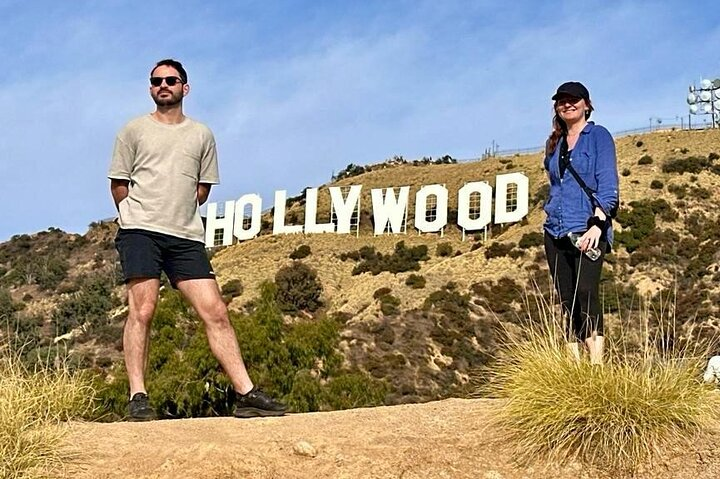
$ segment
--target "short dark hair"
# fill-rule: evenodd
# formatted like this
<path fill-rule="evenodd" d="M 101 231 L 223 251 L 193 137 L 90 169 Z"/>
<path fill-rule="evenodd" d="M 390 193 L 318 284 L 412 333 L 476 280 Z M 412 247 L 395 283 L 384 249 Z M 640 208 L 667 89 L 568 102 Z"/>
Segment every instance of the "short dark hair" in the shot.
<path fill-rule="evenodd" d="M 183 83 L 187 83 L 187 73 L 186 71 L 180 62 L 173 59 L 165 59 L 158 61 L 151 71 L 150 73 L 151 77 L 156 68 L 163 66 L 169 66 L 175 69 L 178 73 Z"/>

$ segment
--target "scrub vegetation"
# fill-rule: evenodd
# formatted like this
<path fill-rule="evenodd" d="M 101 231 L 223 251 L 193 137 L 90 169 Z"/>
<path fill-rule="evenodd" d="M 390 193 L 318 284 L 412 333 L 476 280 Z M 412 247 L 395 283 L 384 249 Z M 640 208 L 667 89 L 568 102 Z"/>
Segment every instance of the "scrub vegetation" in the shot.
<path fill-rule="evenodd" d="M 36 477 L 51 477 L 64 471 L 77 456 L 77 452 L 63 441 L 67 431 L 60 423 L 73 419 L 89 415 L 94 405 L 94 393 L 89 374 L 85 372 L 73 372 L 64 366 L 52 367 L 47 364 L 31 370 L 26 368 L 21 360 L 20 351 L 10 347 L 7 343 L 0 343 L 0 477 L 10 479 Z"/>
<path fill-rule="evenodd" d="M 504 399 L 496 421 L 502 432 L 503 441 L 508 441 L 521 461 L 533 462 L 543 458 L 562 463 L 577 460 L 608 470 L 631 474 L 640 465 L 656 459 L 660 452 L 691 446 L 700 436 L 710 433 L 717 424 L 717 410 L 720 400 L 712 388 L 699 380 L 710 343 L 692 335 L 677 343 L 669 344 L 660 335 L 673 325 L 667 324 L 656 333 L 645 330 L 646 336 L 642 347 L 637 349 L 631 340 L 621 334 L 614 336 L 603 367 L 591 365 L 587 358 L 577 362 L 567 350 L 561 322 L 554 307 L 542 301 L 542 296 L 534 296 L 536 314 L 523 320 L 525 334 L 508 334 L 497 360 L 490 368 L 491 381 L 483 392 Z M 650 318 L 647 310 L 627 320 L 648 324 L 661 318 Z"/>

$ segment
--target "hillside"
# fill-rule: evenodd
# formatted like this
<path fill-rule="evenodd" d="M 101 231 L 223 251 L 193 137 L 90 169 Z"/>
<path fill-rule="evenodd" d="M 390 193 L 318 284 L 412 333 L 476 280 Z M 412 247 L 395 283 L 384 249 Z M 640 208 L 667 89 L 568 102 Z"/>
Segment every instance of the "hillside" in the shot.
<path fill-rule="evenodd" d="M 340 358 L 319 355 L 294 373 L 302 370 L 320 389 L 332 384 L 333 374 L 359 372 L 387 386 L 381 404 L 411 403 L 466 395 L 475 388 L 471 379 L 498 352 L 498 330 L 514 329 L 525 296 L 548 293 L 548 273 L 539 239 L 545 178 L 540 153 L 457 164 L 381 164 L 364 173 L 337 181 L 336 185 L 363 184 L 360 235 L 261 235 L 256 239 L 213 251 L 212 259 L 221 287 L 235 281 L 234 291 L 226 296 L 239 321 L 256 310 L 261 283 L 274 280 L 279 269 L 294 264 L 289 255 L 303 244 L 311 253 L 300 261 L 314 269 L 322 286 L 321 307 L 316 311 L 287 309 L 283 320 L 287 329 L 332 317 L 339 331 L 332 347 Z M 720 173 L 720 130 L 699 131 L 663 131 L 617 139 L 622 207 L 617 225 L 620 232 L 615 253 L 608 258 L 603 277 L 603 300 L 611 335 L 618 331 L 617 325 L 643 308 L 661 312 L 660 316 L 674 320 L 676 340 L 694 334 L 715 336 L 719 333 L 720 227 L 718 222 Z M 17 336 L 29 360 L 56 356 L 59 345 L 77 367 L 89 367 L 113 380 L 122 377 L 120 339 L 125 310 L 122 304 L 122 289 L 116 285 L 118 270 L 113 243 L 115 224 L 93 224 L 86 235 L 68 235 L 54 228 L 34 235 L 19 235 L 0 245 L 0 317 L 11 319 L 2 333 Z M 483 180 L 493 183 L 496 173 L 523 172 L 530 178 L 530 214 L 522 223 L 492 228 L 486 241 L 482 234 L 463 237 L 457 228 L 448 226 L 444 234 L 419 234 L 410 228 L 408 234 L 373 236 L 369 223 L 370 188 L 411 185 L 413 192 L 424 184 L 443 183 L 450 192 L 450 211 L 457 207 L 454 193 L 465 182 Z M 408 257 L 418 253 L 416 271 L 351 274 L 363 261 L 349 254 L 365 247 L 383 254 L 384 262 L 396 250 Z M 200 334 L 192 314 L 183 308 L 172 313 L 185 335 Z M 319 221 L 329 215 L 327 184 L 320 189 Z M 287 219 L 303 217 L 303 201 L 297 198 L 289 203 Z M 257 365 L 265 359 L 254 343 L 244 345 Z M 340 407 L 298 400 L 308 410 Z M 292 397 L 292 381 L 285 380 L 277 390 Z M 426 253 L 411 252 L 425 245 Z"/>

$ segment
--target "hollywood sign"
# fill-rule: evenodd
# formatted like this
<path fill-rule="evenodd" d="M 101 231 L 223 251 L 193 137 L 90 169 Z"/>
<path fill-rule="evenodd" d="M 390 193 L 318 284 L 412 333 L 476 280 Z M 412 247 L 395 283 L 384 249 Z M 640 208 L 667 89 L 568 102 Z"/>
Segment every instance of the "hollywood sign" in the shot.
<path fill-rule="evenodd" d="M 492 222 L 496 224 L 518 222 L 528 214 L 529 186 L 528 178 L 520 173 L 496 175 L 494 196 L 492 187 L 485 181 L 468 182 L 457 191 L 458 210 L 457 225 L 467 231 L 482 230 Z M 284 189 L 274 193 L 273 234 L 318 233 L 346 234 L 351 232 L 353 215 L 357 218 L 359 208 L 362 185 L 351 185 L 344 197 L 342 187 L 329 187 L 334 222 L 317 223 L 318 188 L 307 188 L 305 195 L 305 213 L 304 224 L 289 225 L 285 223 L 287 193 Z M 218 218 L 218 203 L 208 203 L 205 242 L 207 248 L 215 246 L 216 232 L 222 231 L 222 246 L 232 245 L 234 236 L 239 242 L 257 237 L 261 230 L 262 198 L 256 194 L 245 194 L 235 201 L 225 201 L 224 213 Z M 386 232 L 401 233 L 405 229 L 408 213 L 410 186 L 403 186 L 398 188 L 379 188 L 371 190 L 372 208 L 375 236 Z M 421 186 L 415 197 L 414 227 L 424 233 L 440 232 L 448 223 L 448 191 L 443 184 Z M 513 209 L 508 210 L 508 199 L 511 186 L 515 189 Z M 435 196 L 433 218 L 428 219 L 429 198 Z M 495 200 L 493 216 L 493 195 Z"/>

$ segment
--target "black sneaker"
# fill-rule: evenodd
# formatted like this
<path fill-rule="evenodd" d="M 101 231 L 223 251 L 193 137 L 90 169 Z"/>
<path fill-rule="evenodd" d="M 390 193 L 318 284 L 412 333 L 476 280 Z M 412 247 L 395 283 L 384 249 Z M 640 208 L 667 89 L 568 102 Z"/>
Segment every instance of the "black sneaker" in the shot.
<path fill-rule="evenodd" d="M 255 386 L 251 391 L 243 395 L 236 393 L 236 399 L 235 403 L 234 416 L 238 418 L 270 417 L 275 416 L 281 416 L 285 414 L 286 406 L 270 397 Z"/>
<path fill-rule="evenodd" d="M 156 420 L 156 415 L 153 409 L 149 406 L 148 397 L 146 393 L 139 392 L 134 394 L 128 405 L 128 420 L 135 422 Z"/>

